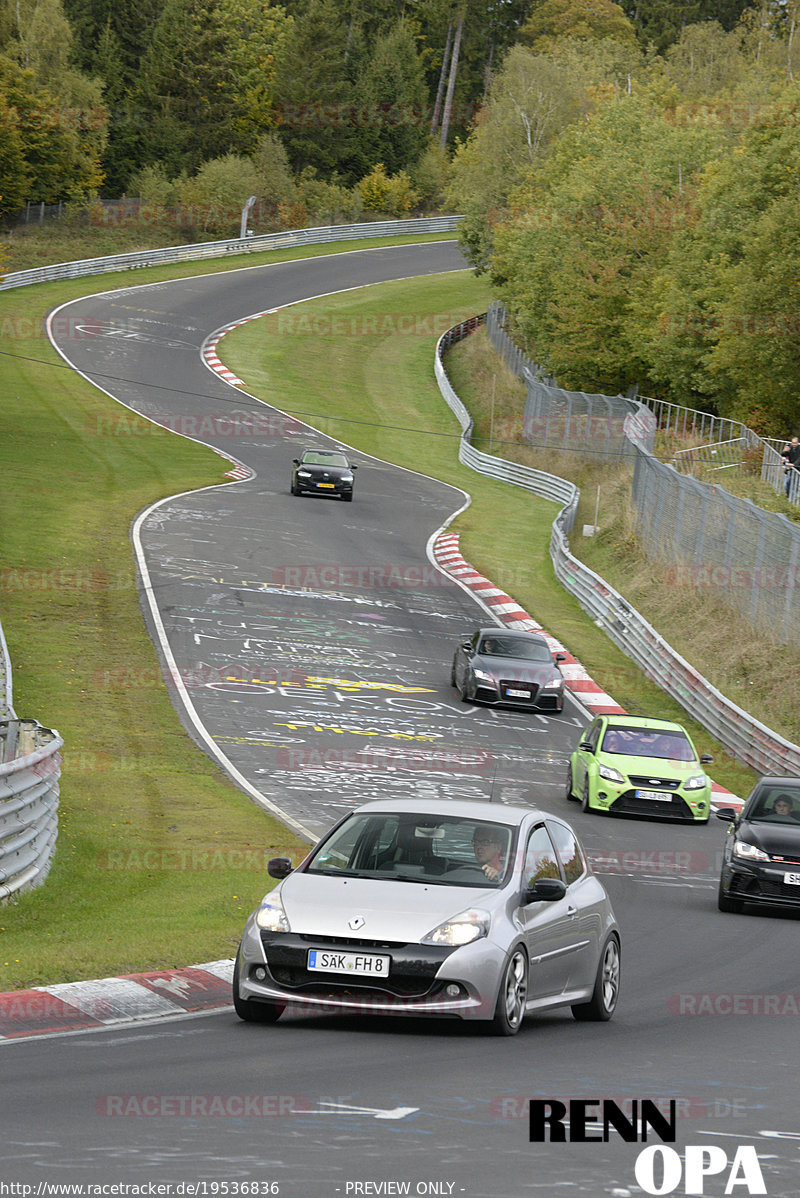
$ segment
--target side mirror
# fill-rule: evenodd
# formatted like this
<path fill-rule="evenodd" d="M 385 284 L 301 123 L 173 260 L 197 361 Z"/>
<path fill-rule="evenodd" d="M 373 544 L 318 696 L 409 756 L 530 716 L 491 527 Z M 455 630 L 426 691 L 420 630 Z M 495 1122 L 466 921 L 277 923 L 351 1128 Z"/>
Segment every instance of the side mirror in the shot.
<path fill-rule="evenodd" d="M 728 808 L 722 808 L 716 812 L 716 817 L 724 822 L 732 823 L 736 821 L 737 817 L 737 813 L 735 810 Z"/>
<path fill-rule="evenodd" d="M 531 886 L 526 888 L 524 895 L 525 904 L 538 901 L 551 902 L 564 898 L 566 894 L 566 885 L 561 879 L 549 878 L 540 878 Z"/>
<path fill-rule="evenodd" d="M 592 742 L 587 740 L 583 740 L 579 742 L 578 748 L 585 751 L 593 752 L 594 748 Z"/>
<path fill-rule="evenodd" d="M 300 464 L 300 460 L 296 458 L 293 459 L 293 464 L 299 466 Z"/>
<path fill-rule="evenodd" d="M 358 464 L 352 463 L 350 465 L 351 470 L 357 470 L 358 468 Z"/>
<path fill-rule="evenodd" d="M 472 646 L 471 641 L 467 641 L 462 643 L 460 647 L 464 651 L 468 653 L 472 652 Z"/>
<path fill-rule="evenodd" d="M 555 654 L 555 661 L 558 662 L 566 660 L 566 654 L 561 652 Z"/>
<path fill-rule="evenodd" d="M 267 867 L 267 871 L 270 876 L 277 879 L 282 879 L 289 875 L 292 871 L 293 867 L 291 859 L 287 857 L 276 857 L 269 860 Z"/>
<path fill-rule="evenodd" d="M 713 762 L 713 756 L 710 754 L 703 754 L 700 758 L 700 764 L 709 764 Z"/>

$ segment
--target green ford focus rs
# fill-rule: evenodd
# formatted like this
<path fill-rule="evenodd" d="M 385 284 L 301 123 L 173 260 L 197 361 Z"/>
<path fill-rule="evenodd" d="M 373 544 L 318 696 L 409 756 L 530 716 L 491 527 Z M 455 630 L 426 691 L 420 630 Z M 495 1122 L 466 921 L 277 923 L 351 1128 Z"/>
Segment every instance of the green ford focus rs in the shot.
<path fill-rule="evenodd" d="M 580 799 L 584 811 L 600 811 L 684 821 L 707 822 L 710 814 L 711 781 L 702 768 L 713 759 L 708 753 L 700 757 L 682 725 L 665 720 L 625 715 L 599 715 L 582 734 L 578 747 L 571 755 L 566 784 L 567 799 Z"/>

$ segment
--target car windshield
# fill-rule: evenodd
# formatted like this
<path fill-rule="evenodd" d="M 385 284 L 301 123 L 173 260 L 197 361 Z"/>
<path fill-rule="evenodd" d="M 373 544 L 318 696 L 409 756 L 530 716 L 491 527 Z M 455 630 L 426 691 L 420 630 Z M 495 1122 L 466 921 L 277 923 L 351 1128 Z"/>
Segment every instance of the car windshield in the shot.
<path fill-rule="evenodd" d="M 746 813 L 745 818 L 750 821 L 778 823 L 800 824 L 800 792 L 791 793 L 784 787 L 777 786 L 761 790 Z"/>
<path fill-rule="evenodd" d="M 511 868 L 514 829 L 510 826 L 467 817 L 435 816 L 420 813 L 354 813 L 316 848 L 306 868 L 308 873 L 452 886 L 499 887 L 505 880 Z"/>
<path fill-rule="evenodd" d="M 348 462 L 346 457 L 343 453 L 316 451 L 308 451 L 303 454 L 302 463 L 306 465 L 310 464 L 324 466 L 328 466 L 340 468 L 344 468 L 348 467 Z"/>
<path fill-rule="evenodd" d="M 552 655 L 546 643 L 521 638 L 492 635 L 483 637 L 480 643 L 478 652 L 484 655 L 547 663 L 553 663 Z"/>
<path fill-rule="evenodd" d="M 604 735 L 601 747 L 603 752 L 617 755 L 667 759 L 686 762 L 696 761 L 696 756 L 685 733 L 676 729 L 667 729 L 663 730 L 609 725 Z"/>

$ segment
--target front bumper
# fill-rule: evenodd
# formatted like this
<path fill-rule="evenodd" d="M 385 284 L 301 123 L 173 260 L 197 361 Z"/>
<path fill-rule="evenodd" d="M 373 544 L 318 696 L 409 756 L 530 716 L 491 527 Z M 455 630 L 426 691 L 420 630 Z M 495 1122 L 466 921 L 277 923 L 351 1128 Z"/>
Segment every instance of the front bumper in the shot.
<path fill-rule="evenodd" d="M 620 784 L 600 777 L 594 785 L 594 792 L 590 797 L 590 805 L 594 808 L 622 815 L 639 815 L 666 821 L 686 822 L 707 821 L 710 810 L 710 789 L 685 793 L 680 789 L 661 788 L 653 792 L 663 796 L 657 799 L 637 797 L 636 791 L 644 788 L 632 786 L 629 781 Z"/>
<path fill-rule="evenodd" d="M 242 998 L 285 1004 L 288 1011 L 327 1014 L 360 1014 L 458 1018 L 468 1020 L 487 1020 L 494 1015 L 498 985 L 505 955 L 499 947 L 485 939 L 460 948 L 416 944 L 380 944 L 358 940 L 338 941 L 336 947 L 347 952 L 389 955 L 392 959 L 388 978 L 309 972 L 306 967 L 309 949 L 331 949 L 330 938 L 290 933 L 262 933 L 250 919 L 244 933 L 240 954 L 239 992 Z"/>
<path fill-rule="evenodd" d="M 299 492 L 304 493 L 312 493 L 322 495 L 334 495 L 341 496 L 353 494 L 353 484 L 339 481 L 334 481 L 329 484 L 322 484 L 313 479 L 308 479 L 296 478 L 296 486 Z"/>
<path fill-rule="evenodd" d="M 784 906 L 796 908 L 800 907 L 800 885 L 788 884 L 783 880 L 787 873 L 800 874 L 800 864 L 787 863 L 784 867 L 777 863 L 754 866 L 737 863 L 726 862 L 723 868 L 723 890 L 732 899 L 765 905 Z"/>
<path fill-rule="evenodd" d="M 484 681 L 476 682 L 474 700 L 479 703 L 490 705 L 547 712 L 560 712 L 563 708 L 563 688 L 558 690 L 542 690 L 530 684 L 518 688 L 512 683 L 501 682 L 493 685 Z M 527 689 L 529 693 L 528 697 L 507 694 L 509 689 Z"/>

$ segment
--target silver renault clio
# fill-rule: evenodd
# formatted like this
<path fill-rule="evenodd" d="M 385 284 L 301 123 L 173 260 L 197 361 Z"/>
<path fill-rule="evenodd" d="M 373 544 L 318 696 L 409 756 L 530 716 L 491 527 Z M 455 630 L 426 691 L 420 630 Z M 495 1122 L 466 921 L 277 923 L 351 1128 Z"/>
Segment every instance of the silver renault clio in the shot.
<path fill-rule="evenodd" d="M 284 1013 L 433 1016 L 485 1021 L 497 1035 L 515 1035 L 527 1013 L 568 1005 L 577 1020 L 608 1020 L 616 1009 L 620 980 L 620 935 L 610 900 L 600 880 L 591 873 L 582 847 L 568 823 L 541 811 L 480 802 L 408 799 L 371 802 L 344 816 L 295 869 L 288 858 L 274 858 L 268 872 L 280 881 L 247 920 L 233 972 L 233 1003 L 238 1016 L 247 1021 L 272 1023 Z"/>

